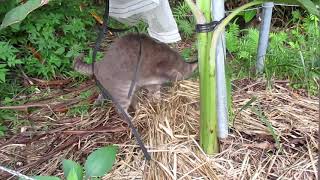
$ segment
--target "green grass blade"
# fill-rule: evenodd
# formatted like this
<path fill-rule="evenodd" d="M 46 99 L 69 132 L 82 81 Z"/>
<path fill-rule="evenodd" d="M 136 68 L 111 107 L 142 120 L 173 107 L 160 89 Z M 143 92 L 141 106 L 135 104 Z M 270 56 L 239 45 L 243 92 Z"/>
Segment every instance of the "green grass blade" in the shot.
<path fill-rule="evenodd" d="M 236 118 L 239 113 L 246 109 L 250 106 L 251 106 L 251 105 L 255 100 L 256 102 L 257 96 L 256 98 L 255 96 L 251 98 L 246 104 L 242 106 L 240 110 L 236 113 L 233 119 L 233 125 L 234 127 L 234 123 Z"/>
<path fill-rule="evenodd" d="M 276 133 L 274 128 L 270 122 L 267 118 L 267 117 L 263 115 L 260 109 L 261 108 L 257 109 L 253 107 L 250 109 L 258 116 L 260 121 L 266 125 L 272 136 L 276 143 L 277 148 L 280 149 L 280 144 L 279 137 Z"/>

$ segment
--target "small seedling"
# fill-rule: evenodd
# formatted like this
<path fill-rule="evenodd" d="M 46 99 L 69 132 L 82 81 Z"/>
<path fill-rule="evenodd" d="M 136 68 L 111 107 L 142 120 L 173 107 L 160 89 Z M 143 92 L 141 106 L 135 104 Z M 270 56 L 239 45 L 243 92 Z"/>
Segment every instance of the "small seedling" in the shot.
<path fill-rule="evenodd" d="M 74 161 L 66 159 L 62 161 L 62 167 L 64 174 L 65 179 L 68 180 L 86 180 L 93 179 L 97 180 L 101 179 L 101 177 L 110 171 L 115 161 L 117 150 L 118 152 L 118 147 L 111 145 L 109 146 L 103 147 L 96 150 L 89 155 L 84 165 L 84 167 Z M 50 176 L 33 176 L 32 178 L 36 180 L 62 180 L 58 177 Z M 25 180 L 25 178 L 19 178 L 19 180 Z"/>

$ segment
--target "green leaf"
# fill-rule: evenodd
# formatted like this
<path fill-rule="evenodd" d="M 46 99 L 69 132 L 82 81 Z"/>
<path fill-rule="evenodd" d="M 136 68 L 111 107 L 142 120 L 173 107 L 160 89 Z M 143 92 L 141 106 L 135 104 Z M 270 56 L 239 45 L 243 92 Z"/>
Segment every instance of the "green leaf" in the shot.
<path fill-rule="evenodd" d="M 0 66 L 0 82 L 5 82 L 6 78 L 6 76 L 8 69 L 2 68 Z"/>
<path fill-rule="evenodd" d="M 23 62 L 20 60 L 15 58 L 15 57 L 12 56 L 7 59 L 7 63 L 9 67 L 13 67 L 18 64 L 22 64 Z"/>
<path fill-rule="evenodd" d="M 250 11 L 245 11 L 243 16 L 246 23 L 247 23 L 252 20 L 255 16 L 256 14 L 256 10 L 252 10 Z"/>
<path fill-rule="evenodd" d="M 256 101 L 257 97 L 253 96 L 255 97 L 253 97 L 243 106 L 241 108 L 235 115 L 233 119 L 233 125 L 234 127 L 234 123 L 236 118 L 239 113 L 246 109 L 255 101 Z"/>
<path fill-rule="evenodd" d="M 268 128 L 268 129 L 270 132 L 276 143 L 276 145 L 280 150 L 280 144 L 279 137 L 276 133 L 274 128 L 270 122 L 267 118 L 267 117 L 263 115 L 260 109 L 260 106 L 259 109 L 257 109 L 253 107 L 251 109 L 259 118 L 261 122 L 265 124 Z"/>
<path fill-rule="evenodd" d="M 87 161 L 86 159 L 85 165 L 86 177 L 98 176 L 102 176 L 111 170 L 114 163 L 115 162 L 116 154 L 118 147 L 114 146 L 108 146 L 96 150 L 88 156 Z"/>
<path fill-rule="evenodd" d="M 82 180 L 82 176 L 81 179 L 77 174 L 75 169 L 73 167 L 72 169 L 69 173 L 67 177 L 67 180 Z"/>
<path fill-rule="evenodd" d="M 81 167 L 78 163 L 71 160 L 63 160 L 62 164 L 63 166 L 64 176 L 67 177 L 68 177 L 68 180 L 69 180 L 69 177 L 69 176 L 73 178 L 73 180 L 75 176 L 77 180 L 78 180 L 82 179 L 83 175 L 83 171 L 82 166 Z M 71 176 L 70 173 L 73 173 Z"/>
<path fill-rule="evenodd" d="M 5 135 L 5 131 L 7 131 L 7 127 L 0 125 L 0 137 L 4 136 Z"/>
<path fill-rule="evenodd" d="M 16 7 L 9 11 L 5 16 L 0 26 L 0 30 L 13 24 L 20 22 L 24 19 L 25 19 L 27 15 L 36 9 L 47 3 L 48 0 L 28 0 L 26 3 Z"/>
<path fill-rule="evenodd" d="M 60 178 L 52 176 L 32 176 L 34 177 L 30 177 L 36 180 L 62 180 Z M 19 180 L 27 180 L 24 178 L 19 178 Z"/>
<path fill-rule="evenodd" d="M 189 57 L 190 57 L 192 52 L 191 48 L 184 48 L 181 53 L 181 56 L 185 59 L 189 59 Z"/>
<path fill-rule="evenodd" d="M 60 55 L 64 53 L 65 52 L 65 48 L 63 47 L 58 48 L 55 52 L 55 53 L 59 55 Z"/>
<path fill-rule="evenodd" d="M 320 8 L 318 4 L 318 10 L 317 7 L 311 0 L 297 0 L 300 4 L 312 14 L 316 15 L 316 16 L 320 17 L 320 11 L 319 7 Z"/>

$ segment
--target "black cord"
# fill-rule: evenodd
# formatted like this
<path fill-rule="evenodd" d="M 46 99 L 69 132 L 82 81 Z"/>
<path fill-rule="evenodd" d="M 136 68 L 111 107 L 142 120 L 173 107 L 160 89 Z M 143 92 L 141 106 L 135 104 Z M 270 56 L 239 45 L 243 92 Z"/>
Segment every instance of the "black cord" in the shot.
<path fill-rule="evenodd" d="M 134 75 L 133 78 L 131 82 L 130 88 L 128 93 L 128 97 L 129 99 L 132 95 L 134 86 L 136 83 L 138 75 L 139 69 L 141 65 L 142 60 L 141 62 L 142 57 L 141 59 L 142 49 L 142 45 L 141 38 L 139 38 L 139 48 L 138 61 L 135 67 Z M 136 32 L 137 30 L 137 32 L 139 36 L 139 31 L 137 27 L 135 27 Z"/>
<path fill-rule="evenodd" d="M 105 98 L 109 97 L 116 106 L 116 107 L 121 113 L 124 117 L 132 131 L 139 145 L 143 152 L 146 159 L 150 161 L 151 157 L 143 143 L 139 134 L 136 129 L 135 129 L 131 120 L 128 114 L 123 109 L 119 104 L 119 102 L 111 96 L 111 95 L 103 86 L 96 77 L 94 71 L 94 64 L 96 59 L 96 55 L 100 45 L 102 39 L 107 31 L 107 23 L 109 16 L 109 0 L 106 0 L 106 4 L 104 16 L 103 27 L 99 34 L 97 39 L 96 42 L 93 53 L 92 67 L 93 77 L 94 78 L 97 85 L 101 91 L 104 98 Z M 139 60 L 141 56 L 141 41 L 140 43 L 140 55 Z M 137 67 L 139 64 L 138 62 L 138 64 Z"/>
<path fill-rule="evenodd" d="M 221 20 L 217 21 L 213 21 L 208 23 L 202 24 L 196 24 L 195 31 L 198 33 L 205 33 L 214 31 L 217 25 L 219 25 L 226 17 L 222 18 Z"/>
<path fill-rule="evenodd" d="M 103 25 L 102 29 L 98 35 L 98 38 L 97 38 L 93 53 L 92 58 L 92 70 L 94 78 L 97 80 L 95 77 L 94 70 L 94 65 L 96 58 L 97 52 L 101 43 L 102 40 L 104 36 L 107 31 L 107 24 L 109 17 L 109 0 L 106 0 L 105 12 L 104 13 L 103 20 L 104 18 L 103 22 L 102 27 Z"/>

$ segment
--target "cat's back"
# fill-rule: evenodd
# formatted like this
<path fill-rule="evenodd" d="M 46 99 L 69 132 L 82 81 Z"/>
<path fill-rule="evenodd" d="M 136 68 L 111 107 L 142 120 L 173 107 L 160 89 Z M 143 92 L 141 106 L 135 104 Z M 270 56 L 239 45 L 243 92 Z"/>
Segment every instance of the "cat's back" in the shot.
<path fill-rule="evenodd" d="M 130 79 L 133 74 L 133 70 L 137 63 L 139 56 L 139 52 L 140 40 L 142 43 L 144 35 L 128 34 L 115 40 L 109 47 L 104 54 L 103 59 L 95 64 L 95 73 L 98 79 L 109 79 L 110 81 L 116 77 L 116 79 L 120 79 L 125 80 Z"/>
<path fill-rule="evenodd" d="M 138 62 L 139 56 L 139 51 L 141 46 L 141 56 L 142 64 L 139 69 L 140 76 L 146 75 L 147 76 L 152 75 L 159 62 L 164 61 L 169 62 L 166 64 L 172 64 L 173 66 L 178 62 L 179 54 L 173 50 L 166 44 L 156 40 L 144 34 L 131 34 L 131 33 L 121 37 L 117 39 L 113 42 L 105 53 L 103 60 L 99 62 L 95 65 L 96 73 L 104 77 L 118 77 L 121 79 L 132 79 L 133 73 L 135 69 Z"/>
<path fill-rule="evenodd" d="M 142 48 L 141 53 L 142 58 L 146 61 L 150 61 L 152 59 L 161 58 L 165 58 L 162 56 L 167 56 L 171 54 L 179 54 L 173 50 L 166 44 L 156 40 L 150 37 L 145 34 L 135 34 L 131 33 L 121 37 L 117 39 L 113 42 L 105 53 L 104 57 L 104 61 L 107 61 L 111 63 L 124 63 L 128 65 L 134 65 L 139 57 L 139 53 L 140 47 Z"/>
<path fill-rule="evenodd" d="M 100 71 L 97 73 L 110 73 L 114 71 L 116 72 L 118 71 L 130 69 L 130 68 L 134 63 L 135 59 L 137 58 L 138 44 L 136 40 L 136 37 L 132 35 L 126 35 L 122 37 L 115 40 L 104 53 L 103 58 L 102 60 L 96 63 L 96 67 L 97 71 Z M 104 71 L 109 71 L 107 72 Z"/>

